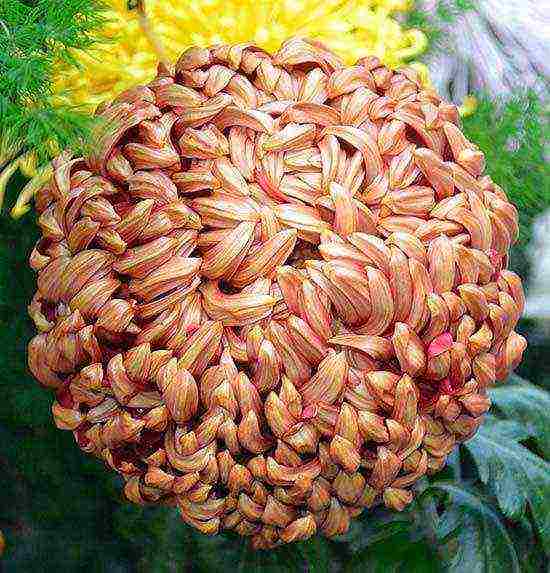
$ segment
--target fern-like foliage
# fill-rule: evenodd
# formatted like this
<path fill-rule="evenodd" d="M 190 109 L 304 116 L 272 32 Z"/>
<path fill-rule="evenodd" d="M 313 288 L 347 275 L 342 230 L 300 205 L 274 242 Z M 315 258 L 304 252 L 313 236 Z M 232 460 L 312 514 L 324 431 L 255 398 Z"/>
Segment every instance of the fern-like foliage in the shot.
<path fill-rule="evenodd" d="M 101 36 L 101 30 L 105 24 L 104 5 L 100 0 L 1 0 L 0 5 L 0 137 L 2 141 L 0 165 L 22 150 L 34 150 L 40 161 L 49 156 L 53 147 L 58 149 L 80 145 L 90 126 L 90 118 L 76 107 L 54 105 L 52 89 L 54 74 L 60 63 L 76 65 L 74 50 L 88 48 Z"/>

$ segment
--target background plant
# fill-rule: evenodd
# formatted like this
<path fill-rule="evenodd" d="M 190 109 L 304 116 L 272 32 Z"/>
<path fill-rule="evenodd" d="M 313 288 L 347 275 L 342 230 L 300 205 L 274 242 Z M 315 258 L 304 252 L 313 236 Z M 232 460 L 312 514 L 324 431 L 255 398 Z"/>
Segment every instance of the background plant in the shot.
<path fill-rule="evenodd" d="M 41 160 L 48 152 L 48 145 L 55 144 L 61 148 L 78 143 L 86 133 L 90 120 L 89 114 L 80 113 L 77 107 L 56 102 L 53 93 L 53 70 L 62 63 L 77 65 L 73 50 L 89 48 L 97 39 L 105 23 L 103 12 L 103 3 L 97 0 L 66 0 L 62 3 L 51 0 L 39 0 L 32 2 L 17 0 L 3 0 L 0 4 L 0 99 L 1 135 L 5 161 L 15 154 L 33 150 Z"/>

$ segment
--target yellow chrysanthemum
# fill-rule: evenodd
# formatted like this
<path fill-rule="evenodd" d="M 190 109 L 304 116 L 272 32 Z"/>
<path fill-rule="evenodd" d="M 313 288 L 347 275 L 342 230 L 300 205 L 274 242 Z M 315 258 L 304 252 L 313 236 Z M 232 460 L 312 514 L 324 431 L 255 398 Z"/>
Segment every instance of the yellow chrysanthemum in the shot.
<path fill-rule="evenodd" d="M 253 42 L 270 51 L 276 50 L 283 40 L 294 35 L 308 36 L 323 41 L 350 63 L 367 54 L 375 54 L 387 65 L 394 67 L 419 54 L 426 48 L 427 41 L 423 33 L 417 30 L 405 30 L 392 16 L 398 11 L 405 11 L 411 8 L 411 0 L 275 0 L 199 0 L 185 3 L 177 0 L 148 0 L 147 11 L 151 25 L 164 47 L 168 58 L 174 59 L 188 46 L 222 43 Z M 79 70 L 67 70 L 60 74 L 57 90 L 66 98 L 91 107 L 133 85 L 150 79 L 154 74 L 157 57 L 144 34 L 136 11 L 127 11 L 127 2 L 123 0 L 111 0 L 111 22 L 106 32 L 114 42 L 78 56 L 83 68 Z"/>

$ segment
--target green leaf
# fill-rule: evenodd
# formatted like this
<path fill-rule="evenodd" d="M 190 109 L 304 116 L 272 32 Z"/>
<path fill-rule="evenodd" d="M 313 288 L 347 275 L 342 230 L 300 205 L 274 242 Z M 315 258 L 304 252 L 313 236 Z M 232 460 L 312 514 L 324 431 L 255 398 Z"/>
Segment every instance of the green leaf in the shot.
<path fill-rule="evenodd" d="M 546 548 L 550 548 L 550 477 L 550 464 L 527 449 L 520 443 L 529 437 L 529 429 L 515 422 L 498 420 L 489 417 L 473 439 L 467 442 L 464 446 L 471 455 L 477 467 L 479 478 L 495 496 L 502 512 L 509 518 L 518 519 L 524 514 L 529 506 L 538 532 Z"/>
<path fill-rule="evenodd" d="M 431 485 L 431 490 L 447 493 L 450 503 L 441 516 L 438 525 L 438 536 L 442 542 L 442 547 L 449 556 L 445 561 L 445 570 L 449 573 L 520 573 L 519 561 L 512 541 L 497 512 L 474 491 L 470 490 L 460 484 L 437 482 Z"/>
<path fill-rule="evenodd" d="M 442 570 L 434 552 L 435 548 L 427 537 L 425 532 L 428 528 L 417 522 L 424 519 L 423 515 L 416 515 L 415 506 L 403 512 L 399 513 L 382 508 L 371 510 L 359 521 L 353 522 L 348 533 L 336 539 L 347 542 L 354 553 L 353 557 L 349 561 L 345 569 L 346 573 L 364 572 L 375 573 L 438 573 Z"/>
<path fill-rule="evenodd" d="M 513 542 L 518 559 L 521 565 L 522 573 L 539 573 L 544 570 L 544 565 L 547 561 L 547 557 L 540 546 L 532 521 L 527 516 L 519 521 L 515 521 L 511 524 L 508 524 L 507 530 Z"/>
<path fill-rule="evenodd" d="M 442 570 L 430 547 L 425 540 L 412 541 L 407 534 L 400 533 L 370 546 L 366 550 L 353 557 L 345 571 L 351 573 L 368 571 L 370 573 L 437 573 Z"/>
<path fill-rule="evenodd" d="M 510 383 L 504 386 L 492 389 L 489 393 L 494 406 L 507 417 L 521 423 L 534 439 L 541 452 L 546 459 L 550 459 L 550 394 L 515 375 L 511 375 L 509 379 Z"/>
<path fill-rule="evenodd" d="M 308 567 L 308 573 L 329 573 L 330 569 L 331 553 L 328 539 L 316 534 L 314 537 L 304 542 L 297 544 L 297 548 L 303 557 Z"/>
<path fill-rule="evenodd" d="M 383 506 L 378 506 L 364 513 L 358 518 L 351 521 L 349 531 L 332 539 L 337 543 L 345 543 L 351 553 L 357 553 L 363 551 L 369 546 L 382 541 L 387 540 L 399 534 L 410 534 L 414 525 L 410 512 L 406 510 L 402 513 L 398 513 Z"/>

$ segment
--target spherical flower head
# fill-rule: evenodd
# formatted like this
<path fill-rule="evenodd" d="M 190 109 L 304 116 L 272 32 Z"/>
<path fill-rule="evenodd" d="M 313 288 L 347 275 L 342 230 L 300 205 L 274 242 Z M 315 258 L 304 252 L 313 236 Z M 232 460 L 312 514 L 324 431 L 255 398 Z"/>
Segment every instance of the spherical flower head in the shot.
<path fill-rule="evenodd" d="M 418 479 L 443 467 L 448 453 L 474 434 L 490 404 L 486 389 L 518 364 L 526 341 L 513 330 L 525 304 L 520 279 L 506 268 L 508 252 L 518 233 L 517 214 L 503 190 L 484 174 L 484 155 L 460 131 L 457 109 L 423 86 L 414 68 L 392 71 L 376 57 L 365 57 L 349 68 L 320 42 L 292 38 L 273 55 L 250 43 L 187 49 L 174 67 L 162 65 L 150 84 L 128 90 L 100 110 L 104 121 L 89 157 L 60 156 L 53 164 L 53 176 L 37 195 L 37 207 L 42 235 L 30 257 L 39 288 L 28 309 L 40 332 L 29 344 L 29 366 L 39 381 L 56 392 L 53 415 L 58 427 L 72 431 L 79 446 L 124 476 L 126 496 L 135 503 L 177 504 L 185 521 L 207 535 L 231 528 L 262 549 L 307 538 L 317 532 L 330 537 L 346 532 L 353 517 L 379 503 L 400 511 L 412 500 L 411 488 Z"/>

